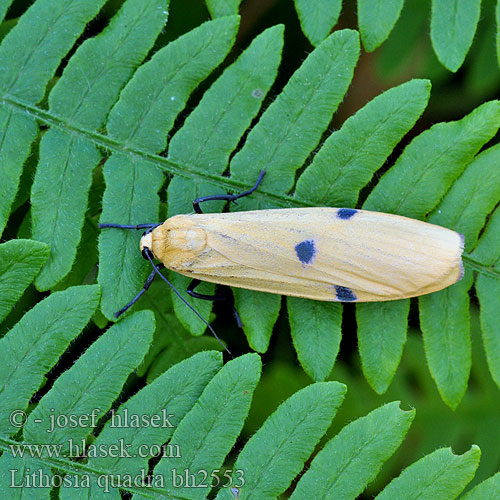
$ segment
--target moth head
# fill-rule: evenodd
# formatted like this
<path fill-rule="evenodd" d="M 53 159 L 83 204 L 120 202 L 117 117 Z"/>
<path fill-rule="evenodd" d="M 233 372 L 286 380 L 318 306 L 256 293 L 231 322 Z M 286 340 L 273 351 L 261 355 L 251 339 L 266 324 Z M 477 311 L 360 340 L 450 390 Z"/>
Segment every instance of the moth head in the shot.
<path fill-rule="evenodd" d="M 140 250 L 143 257 L 147 260 L 149 260 L 148 259 L 145 253 L 145 252 L 147 248 L 151 254 L 152 252 L 153 241 L 152 236 L 152 232 L 153 231 L 149 230 L 145 232 L 141 238 L 140 243 Z"/>

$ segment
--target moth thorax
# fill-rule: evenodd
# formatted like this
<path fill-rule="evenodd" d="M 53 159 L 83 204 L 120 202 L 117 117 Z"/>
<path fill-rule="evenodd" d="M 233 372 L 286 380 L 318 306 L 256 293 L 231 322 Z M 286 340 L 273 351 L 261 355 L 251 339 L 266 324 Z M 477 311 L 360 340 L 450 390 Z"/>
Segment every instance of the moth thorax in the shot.
<path fill-rule="evenodd" d="M 169 247 L 173 250 L 184 251 L 190 251 L 196 253 L 202 252 L 206 246 L 206 232 L 198 228 L 180 229 L 175 229 L 171 229 L 167 234 L 167 247 Z"/>
<path fill-rule="evenodd" d="M 152 240 L 152 250 L 155 255 L 166 267 L 174 270 L 180 268 L 185 260 L 191 261 L 205 251 L 207 247 L 207 237 L 204 230 L 196 226 L 192 216 L 178 215 L 168 219 L 160 226 L 154 229 Z"/>

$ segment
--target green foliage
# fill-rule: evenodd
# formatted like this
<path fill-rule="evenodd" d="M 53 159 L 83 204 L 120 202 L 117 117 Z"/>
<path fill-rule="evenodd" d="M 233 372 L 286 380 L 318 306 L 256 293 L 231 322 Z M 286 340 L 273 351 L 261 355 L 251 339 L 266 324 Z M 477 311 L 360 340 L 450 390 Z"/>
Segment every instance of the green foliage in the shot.
<path fill-rule="evenodd" d="M 414 416 L 414 410 L 407 412 L 401 410 L 397 403 L 391 403 L 377 409 L 343 428 L 341 432 L 336 435 L 313 460 L 309 470 L 301 479 L 291 498 L 300 499 L 316 494 L 329 499 L 343 499 L 354 498 L 365 488 L 367 483 L 372 480 L 376 472 L 399 445 L 407 432 Z M 329 479 L 325 480 L 328 475 Z"/>
<path fill-rule="evenodd" d="M 29 399 L 42 383 L 42 377 L 89 319 L 97 304 L 98 290 L 96 286 L 81 286 L 54 293 L 26 314 L 0 342 L 0 356 L 7 369 L 1 382 L 3 423 L 15 412 L 18 417 L 10 420 L 10 427 L 1 429 L 0 491 L 7 496 L 13 481 L 21 491 L 32 492 L 26 481 L 30 469 L 44 475 L 49 485 L 66 478 L 59 491 L 59 498 L 80 498 L 82 491 L 96 499 L 107 493 L 119 499 L 116 486 L 110 486 L 106 478 L 120 476 L 123 482 L 147 469 L 149 460 L 162 443 L 169 442 L 155 468 L 151 488 L 135 483 L 120 483 L 139 497 L 204 498 L 210 487 L 181 488 L 172 470 L 207 471 L 220 470 L 224 459 L 236 440 L 249 409 L 254 389 L 260 377 L 260 359 L 255 353 L 242 356 L 221 367 L 221 355 L 213 351 L 204 351 L 172 367 L 107 415 L 130 374 L 145 356 L 155 327 L 152 314 L 146 311 L 134 313 L 110 328 L 66 371 L 58 377 L 31 412 L 25 414 Z M 286 400 L 243 448 L 232 469 L 225 471 L 224 480 L 235 480 L 233 489 L 222 488 L 219 498 L 228 498 L 237 490 L 252 492 L 260 498 L 274 498 L 285 490 L 300 471 L 329 426 L 345 395 L 345 386 L 336 382 L 311 384 Z M 299 483 L 293 498 L 308 498 L 317 488 L 317 474 L 325 486 L 336 484 L 339 491 L 361 491 L 367 480 L 374 477 L 384 462 L 395 450 L 408 430 L 414 413 L 401 411 L 396 402 L 379 409 L 349 425 L 319 453 Z M 99 419 L 105 417 L 106 423 L 96 439 L 89 439 Z M 166 425 L 136 425 L 133 417 L 148 418 L 150 423 L 164 421 Z M 34 338 L 34 322 L 47 324 L 47 330 Z M 332 459 L 331 454 L 336 457 L 334 470 L 321 471 Z M 85 441 L 87 459 L 83 462 L 74 459 L 82 454 Z M 127 453 L 123 455 L 112 454 L 119 444 Z M 21 435 L 19 419 L 25 420 Z"/>
<path fill-rule="evenodd" d="M 104 192 L 102 222 L 121 219 L 125 223 L 133 223 L 141 218 L 151 220 L 159 220 L 159 201 L 158 192 L 164 179 L 160 170 L 143 154 L 141 158 L 126 152 L 130 147 L 152 154 L 161 152 L 166 147 L 166 137 L 172 126 L 176 115 L 181 111 L 194 88 L 213 71 L 226 55 L 234 40 L 238 24 L 237 17 L 226 17 L 206 23 L 163 48 L 137 71 L 122 92 L 119 100 L 110 112 L 107 129 L 111 137 L 121 144 L 125 151 L 115 153 L 104 166 L 104 174 L 107 188 Z M 141 288 L 147 266 L 146 262 L 130 258 L 138 244 L 137 235 L 119 231 L 106 231 L 100 234 L 99 248 L 102 256 L 99 269 L 99 279 L 103 292 L 103 313 L 109 318 Z M 116 294 L 117 279 L 123 283 Z M 114 252 L 114 248 L 121 248 L 119 257 Z"/>
<path fill-rule="evenodd" d="M 364 412 L 399 397 L 406 401 L 410 408 L 416 408 L 416 414 L 410 430 L 401 446 L 383 468 L 374 482 L 370 484 L 363 498 L 373 498 L 395 476 L 399 475 L 402 469 L 437 449 L 451 445 L 455 453 L 465 453 L 473 442 L 480 447 L 482 452 L 481 459 L 473 484 L 477 484 L 497 471 L 499 455 L 498 450 L 498 436 L 490 430 L 500 425 L 500 420 L 496 404 L 499 392 L 488 371 L 484 352 L 481 344 L 478 311 L 474 306 L 471 310 L 472 326 L 472 353 L 471 380 L 476 381 L 467 391 L 460 405 L 454 411 L 445 406 L 430 374 L 427 366 L 420 332 L 410 328 L 408 332 L 408 339 L 397 375 L 385 394 L 377 396 L 359 372 L 360 361 L 357 356 L 350 358 L 348 364 L 341 359 L 336 362 L 331 378 L 347 385 L 348 389 L 344 403 L 340 409 L 328 436 L 333 436 L 343 427 L 335 421 L 349 422 Z M 259 397 L 256 393 L 256 405 Z"/>
<path fill-rule="evenodd" d="M 358 20 L 360 32 L 365 49 L 370 52 L 374 50 L 386 40 L 400 15 L 401 10 L 403 6 L 403 0 L 370 0 L 358 0 Z"/>
<path fill-rule="evenodd" d="M 106 117 L 120 94 L 122 88 L 151 48 L 155 39 L 165 22 L 167 14 L 167 2 L 163 0 L 145 3 L 138 0 L 124 5 L 123 9 L 100 35 L 83 43 L 68 63 L 63 74 L 49 95 L 49 112 L 65 122 L 89 131 L 98 131 L 105 125 Z M 32 229 L 33 237 L 48 244 L 51 249 L 49 262 L 37 278 L 36 285 L 41 290 L 50 289 L 70 271 L 80 239 L 92 177 L 92 172 L 101 160 L 97 145 L 85 136 L 74 136 L 71 131 L 52 128 L 42 139 L 40 146 L 40 157 L 32 190 Z M 65 246 L 58 244 L 64 238 Z M 64 183 L 59 183 L 59 178 L 64 178 Z"/>
<path fill-rule="evenodd" d="M 342 0 L 319 0 L 313 4 L 305 0 L 294 0 L 296 10 L 304 33 L 313 46 L 319 45 L 330 33 L 333 26 L 337 23 L 340 13 L 342 5 Z"/>
<path fill-rule="evenodd" d="M 463 500 L 486 500 L 492 496 L 496 497 L 496 496 L 500 494 L 500 474 L 497 473 L 492 477 L 486 480 L 463 496 Z"/>
<path fill-rule="evenodd" d="M 481 308 L 481 324 L 482 328 L 484 345 L 487 356 L 488 364 L 493 377 L 497 384 L 500 384 L 500 366 L 498 326 L 499 324 L 499 310 L 500 287 L 499 282 L 495 275 L 486 273 L 478 276 L 476 286 L 476 290 Z M 500 265 L 500 249 L 498 245 L 498 232 L 500 229 L 500 211 L 497 207 L 490 218 L 485 230 L 471 256 L 477 261 L 482 262 L 485 269 L 498 270 Z"/>
<path fill-rule="evenodd" d="M 476 30 L 480 15 L 481 0 L 475 0 L 465 3 L 458 0 L 432 0 L 431 37 L 432 43 L 437 56 L 441 63 L 451 71 L 457 71 L 462 64 L 471 45 Z"/>
<path fill-rule="evenodd" d="M 347 119 L 339 130 L 331 134 L 325 141 L 311 163 L 298 180 L 295 192 L 297 198 L 304 199 L 316 204 L 330 206 L 355 206 L 358 201 L 359 193 L 364 186 L 368 184 L 376 171 L 381 168 L 394 148 L 415 123 L 426 107 L 430 92 L 430 82 L 426 80 L 413 80 L 389 90 L 373 99 L 354 115 Z"/>
<path fill-rule="evenodd" d="M 485 104 L 460 121 L 444 124 L 438 124 L 418 136 L 409 144 L 392 169 L 386 173 L 364 203 L 363 207 L 372 210 L 400 213 L 411 217 L 422 218 L 434 209 L 428 220 L 454 229 L 465 234 L 465 239 L 473 248 L 478 228 L 482 227 L 486 217 L 498 199 L 498 185 L 493 177 L 489 196 L 476 197 L 470 181 L 481 163 L 485 169 L 491 168 L 491 163 L 480 155 L 472 162 L 474 155 L 498 130 L 500 107 L 496 101 Z M 472 274 L 467 273 L 461 282 L 440 292 L 420 298 L 420 319 L 430 367 L 445 401 L 453 407 L 459 403 L 466 388 L 470 367 L 469 317 L 468 313 L 469 301 L 467 293 L 472 283 Z M 370 307 L 369 303 L 358 306 L 358 321 L 363 331 L 363 319 L 371 325 L 371 317 L 362 318 L 359 312 Z M 401 303 L 383 305 L 386 311 L 401 309 Z M 393 322 L 392 333 L 401 339 L 406 326 L 400 325 L 399 332 L 394 332 Z M 496 149 L 492 148 L 482 153 L 491 159 Z M 369 360 L 362 364 L 376 365 L 377 359 Z M 389 375 L 394 373 L 396 366 L 391 363 Z M 375 351 L 362 353 L 370 359 Z M 471 210 L 471 214 L 462 214 L 467 207 Z M 432 148 L 432 154 L 424 154 L 428 148 Z M 467 219 L 461 215 L 470 215 L 472 219 Z M 475 219 L 475 230 L 470 229 Z M 453 189 L 449 189 L 454 181 Z M 433 153 L 439 149 L 439 154 Z"/>
<path fill-rule="evenodd" d="M 234 289 L 233 292 L 235 306 L 240 316 L 245 334 L 249 344 L 252 349 L 258 352 L 266 352 L 268 348 L 273 327 L 277 320 L 280 310 L 281 296 L 269 296 L 260 292 L 240 289 Z M 260 311 L 259 315 L 255 315 L 255 311 Z"/>
<path fill-rule="evenodd" d="M 244 145 L 233 158 L 230 164 L 231 172 L 237 180 L 253 184 L 261 170 L 266 170 L 266 177 L 262 185 L 266 192 L 279 194 L 290 191 L 293 187 L 296 172 L 318 144 L 333 114 L 339 105 L 350 83 L 359 54 L 359 38 L 356 32 L 351 30 L 342 30 L 333 34 L 308 56 L 291 78 L 278 97 L 265 111 L 258 122 L 249 133 Z M 242 199 L 240 205 L 246 209 L 253 208 L 269 208 L 269 203 L 256 203 L 250 199 Z"/>
<path fill-rule="evenodd" d="M 294 297 L 288 297 L 287 302 L 291 333 L 293 342 L 300 362 L 306 372 L 312 378 L 316 380 L 324 380 L 330 373 L 338 353 L 341 337 L 342 306 L 338 303 L 327 303 Z"/>
<path fill-rule="evenodd" d="M 296 393 L 282 404 L 266 421 L 244 446 L 235 464 L 235 468 L 245 473 L 245 487 L 249 489 L 256 498 L 267 499 L 275 498 L 289 485 L 290 481 L 301 469 L 322 436 L 330 424 L 343 400 L 345 393 L 345 386 L 336 382 L 325 382 L 311 385 Z M 217 498 L 232 498 L 226 488 Z M 293 421 L 289 418 L 290 414 L 300 416 L 297 420 Z"/>
<path fill-rule="evenodd" d="M 96 286 L 71 288 L 63 292 L 54 293 L 38 304 L 23 317 L 1 340 L 2 381 L 1 432 L 10 436 L 16 431 L 8 417 L 15 410 L 25 410 L 32 395 L 43 383 L 45 373 L 54 365 L 73 339 L 77 336 L 90 319 L 98 304 L 99 294 Z"/>
<path fill-rule="evenodd" d="M 415 0 L 419 5 L 418 9 L 423 12 L 427 11 L 425 17 L 430 17 L 430 35 L 435 53 L 442 65 L 450 71 L 455 72 L 461 67 L 468 52 L 471 47 L 481 14 L 481 0 L 473 0 L 465 3 L 458 0 L 432 0 L 432 8 L 427 1 Z M 413 6 L 404 5 L 403 0 L 357 0 L 357 12 L 359 29 L 365 50 L 369 52 L 373 51 L 388 39 L 402 12 L 409 11 Z M 323 0 L 312 3 L 305 0 L 294 0 L 296 10 L 304 33 L 312 45 L 316 46 L 328 36 L 338 20 L 342 5 L 342 0 Z M 490 45 L 492 33 L 488 32 Z"/>
<path fill-rule="evenodd" d="M 9 241 L 0 245 L 0 295 L 2 299 L 0 306 L 0 322 L 4 319 L 27 287 L 33 280 L 47 260 L 49 253 L 48 247 L 44 244 L 36 241 L 19 239 Z"/>
<path fill-rule="evenodd" d="M 238 10 L 241 0 L 207 0 L 207 7 L 209 11 L 212 18 L 221 17 L 225 16 L 238 14 Z"/>
<path fill-rule="evenodd" d="M 202 352 L 172 367 L 121 405 L 94 440 L 88 441 L 98 417 L 104 416 L 118 395 L 129 374 L 143 357 L 149 345 L 154 327 L 151 313 L 138 312 L 114 325 L 85 352 L 72 367 L 61 375 L 28 416 L 22 432 L 22 440 L 8 440 L 10 430 L 4 429 L 0 444 L 4 452 L 0 460 L 0 492 L 8 494 L 10 477 L 20 486 L 29 470 L 39 471 L 55 482 L 65 474 L 66 482 L 59 491 L 60 498 L 80 498 L 83 489 L 69 487 L 78 482 L 94 498 L 101 498 L 109 487 L 111 496 L 117 498 L 117 490 L 102 479 L 113 475 L 134 476 L 146 468 L 149 459 L 163 442 L 168 441 L 168 450 L 181 450 L 181 459 L 166 452 L 154 469 L 154 478 L 163 477 L 162 487 L 154 484 L 149 489 L 135 484 L 127 488 L 141 497 L 205 498 L 206 488 L 181 488 L 171 485 L 173 469 L 199 471 L 219 469 L 240 431 L 251 401 L 252 394 L 260 375 L 260 361 L 256 354 L 243 356 L 221 367 L 221 355 L 213 351 Z M 274 498 L 283 492 L 301 469 L 328 428 L 345 395 L 345 386 L 336 382 L 313 384 L 296 393 L 279 407 L 242 449 L 233 468 L 226 471 L 225 480 L 244 478 L 244 484 L 220 490 L 218 498 L 230 498 L 238 489 L 243 496 L 247 490 L 261 498 Z M 415 411 L 401 411 L 396 402 L 376 410 L 346 427 L 322 449 L 296 487 L 293 498 L 308 498 L 318 490 L 318 481 L 328 493 L 328 498 L 351 498 L 363 488 L 400 444 L 412 421 Z M 27 314 L 0 344 L 0 355 L 12 354 L 12 346 L 7 343 L 15 334 L 19 344 L 30 346 L 23 357 L 31 360 L 29 370 L 21 365 L 20 378 L 8 373 L 2 384 L 3 394 L 15 389 L 15 408 L 26 408 L 29 396 L 39 387 L 41 380 L 29 376 L 38 366 L 45 370 L 57 360 L 60 349 L 67 347 L 69 336 L 56 324 L 62 316 L 74 325 L 67 313 L 80 317 L 80 327 L 85 324 L 96 305 L 96 286 L 82 286 L 55 293 Z M 52 319 L 51 329 L 58 334 L 51 342 L 41 345 L 36 341 L 26 342 L 24 337 L 32 335 L 27 322 L 45 317 Z M 167 418 L 168 425 L 139 427 L 118 425 L 137 415 L 157 421 Z M 432 467 L 418 471 L 430 490 L 441 486 L 443 478 L 436 479 Z M 63 415 L 86 424 L 54 426 L 51 416 Z M 75 450 L 87 438 L 87 461 L 74 462 Z M 113 450 L 121 441 L 126 443 L 127 456 L 110 456 L 102 450 Z M 447 458 L 447 467 L 466 467 L 467 456 Z M 27 450 L 41 450 L 35 458 L 29 457 Z M 94 422 L 88 417 L 95 413 Z"/>
<path fill-rule="evenodd" d="M 400 214 L 414 218 L 423 218 L 435 208 L 440 200 L 481 148 L 485 144 L 496 134 L 500 125 L 500 102 L 493 101 L 484 104 L 460 121 L 435 125 L 415 138 L 406 148 L 393 167 L 382 178 L 363 205 L 364 209 Z M 439 147 L 439 153 L 435 153 Z"/>
<path fill-rule="evenodd" d="M 369 303 L 363 304 L 356 308 L 356 318 L 358 326 L 358 340 L 363 372 L 373 389 L 380 394 L 386 391 L 393 378 L 400 361 L 407 338 L 407 330 L 410 301 L 406 300 L 399 300 L 379 304 L 375 303 Z"/>
<path fill-rule="evenodd" d="M 454 499 L 464 488 L 472 478 L 479 463 L 480 451 L 478 447 L 473 446 L 470 451 L 460 456 L 454 455 L 450 449 L 440 449 L 423 458 L 408 468 L 397 478 L 390 483 L 376 498 L 380 500 L 420 498 L 430 500 L 437 498 L 446 499 Z"/>
<path fill-rule="evenodd" d="M 276 77 L 283 45 L 283 26 L 276 26 L 265 31 L 257 37 L 232 65 L 228 67 L 206 92 L 198 105 L 186 119 L 184 125 L 171 139 L 168 152 L 169 159 L 189 166 L 189 170 L 195 170 L 201 173 L 221 175 L 227 167 L 228 159 L 261 107 L 264 98 Z M 179 176 L 174 178 L 168 186 L 168 216 L 192 211 L 192 201 L 216 189 L 213 185 L 202 177 L 196 182 Z M 175 312 L 186 327 L 192 332 L 202 334 L 205 328 L 186 306 L 173 294 Z M 190 280 L 182 275 L 171 276 L 172 283 L 179 289 L 186 289 Z M 208 301 L 203 304 L 189 298 L 189 302 L 197 307 L 206 318 L 212 307 Z M 198 292 L 210 295 L 215 292 L 212 284 L 205 283 L 198 288 Z M 278 308 L 271 314 L 271 322 L 267 321 L 266 330 L 270 332 L 278 314 Z M 244 300 L 234 299 L 251 307 L 251 294 L 243 294 Z M 224 205 L 219 202 L 207 207 L 211 211 L 221 211 Z M 246 322 L 245 310 L 242 310 L 242 320 Z M 265 350 L 268 344 L 267 340 L 260 350 Z M 252 307 L 248 313 L 254 318 Z M 279 298 L 275 298 L 274 302 L 279 305 Z M 249 330 L 257 330 L 252 324 Z"/>
<path fill-rule="evenodd" d="M 423 131 L 413 127 L 428 107 L 432 83 L 445 81 L 443 68 L 429 63 L 426 78 L 403 78 L 357 102 L 356 111 L 337 125 L 352 80 L 366 65 L 358 33 L 351 28 L 330 32 L 340 16 L 342 1 L 294 2 L 304 33 L 314 47 L 303 61 L 296 60 L 287 82 L 279 73 L 286 32 L 282 24 L 269 26 L 246 43 L 240 40 L 239 0 L 206 0 L 211 19 L 172 38 L 167 24 L 169 0 L 128 0 L 109 3 L 100 15 L 110 17 L 104 28 L 97 23 L 104 0 L 36 0 L 20 17 L 3 23 L 0 33 L 0 169 L 1 175 L 0 226 L 7 239 L 21 233 L 32 239 L 11 239 L 0 245 L 0 317 L 7 332 L 0 341 L 0 494 L 11 498 L 10 481 L 22 482 L 30 470 L 41 470 L 46 477 L 74 480 L 54 488 L 19 488 L 19 495 L 36 498 L 120 498 L 120 488 L 139 498 L 295 498 L 355 498 L 382 474 L 382 466 L 394 455 L 408 433 L 415 414 L 386 399 L 365 406 L 337 425 L 335 437 L 328 429 L 347 394 L 344 384 L 326 380 L 343 372 L 336 361 L 347 322 L 356 318 L 361 369 L 369 385 L 379 395 L 388 391 L 399 366 L 404 371 L 408 324 L 419 320 L 429 373 L 442 400 L 451 409 L 469 405 L 468 380 L 478 378 L 472 339 L 475 319 L 474 285 L 478 301 L 482 340 L 492 380 L 500 387 L 500 208 L 499 145 L 488 145 L 500 128 L 500 102 L 484 99 Z M 262 382 L 281 405 L 264 404 L 260 422 L 252 413 L 252 396 L 258 399 L 262 360 L 256 353 L 242 355 L 222 365 L 221 344 L 205 334 L 205 325 L 162 283 L 155 283 L 136 306 L 117 322 L 114 313 L 135 296 L 151 269 L 138 252 L 140 233 L 96 228 L 99 222 L 130 224 L 153 222 L 192 210 L 192 199 L 226 190 L 237 192 L 250 188 L 262 169 L 267 173 L 258 191 L 229 210 L 267 209 L 272 207 L 345 206 L 400 214 L 454 229 L 465 236 L 464 277 L 458 284 L 414 301 L 360 304 L 344 313 L 343 305 L 288 297 L 284 308 L 280 297 L 242 289 L 232 291 L 250 348 L 263 354 L 269 349 L 274 327 L 280 351 L 288 327 L 299 363 L 313 384 L 287 360 L 287 369 L 265 362 Z M 458 71 L 471 47 L 472 62 L 464 67 L 466 85 L 478 94 L 496 88 L 496 73 L 483 85 L 479 83 L 491 64 L 492 25 L 472 44 L 480 16 L 480 2 L 432 1 L 431 40 L 440 62 L 451 71 Z M 464 454 L 456 455 L 441 443 L 404 462 L 405 468 L 376 498 L 456 498 L 473 478 L 479 462 L 479 448 L 470 441 Z M 397 69 L 401 32 L 417 45 L 429 2 L 358 1 L 358 21 L 364 49 L 371 52 L 387 40 L 378 62 Z M 168 409 L 172 426 L 114 427 L 112 416 L 140 415 L 161 418 Z M 492 476 L 462 498 L 492 498 L 498 495 L 498 476 Z M 146 475 L 149 470 L 152 483 L 111 484 L 107 493 L 100 477 Z M 212 302 L 187 299 L 206 320 L 213 320 Z M 95 455 L 124 441 L 131 456 Z M 74 418 L 79 424 L 51 428 L 51 416 Z M 185 470 L 206 482 L 196 489 L 183 484 Z M 223 308 L 217 308 L 216 329 L 228 337 Z M 182 294 L 189 280 L 172 272 L 168 277 Z M 412 391 L 397 381 L 393 400 L 402 399 Z M 43 444 L 42 453 L 20 455 L 16 450 Z M 355 393 L 368 394 L 358 379 L 351 380 Z M 202 284 L 197 292 L 214 294 L 214 284 Z M 224 203 L 209 202 L 207 211 L 223 211 Z M 0 0 L 0 18 L 12 2 Z M 73 455 L 70 443 L 88 448 Z M 24 425 L 8 419 L 17 410 Z M 429 419 L 428 436 L 440 427 Z M 89 480 L 83 488 L 74 488 L 74 481 Z M 492 2 L 485 1 L 483 10 L 497 8 Z M 251 432 L 243 426 L 250 412 Z M 490 387 L 487 399 L 499 398 Z M 36 291 L 51 293 L 41 301 Z M 96 421 L 83 421 L 95 411 Z"/>

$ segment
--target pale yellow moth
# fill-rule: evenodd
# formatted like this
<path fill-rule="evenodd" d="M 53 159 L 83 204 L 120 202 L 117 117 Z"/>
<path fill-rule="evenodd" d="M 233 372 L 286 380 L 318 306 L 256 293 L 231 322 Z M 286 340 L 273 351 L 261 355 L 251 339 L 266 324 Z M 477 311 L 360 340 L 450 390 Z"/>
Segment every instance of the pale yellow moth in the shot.
<path fill-rule="evenodd" d="M 295 208 L 209 214 L 201 213 L 198 203 L 212 199 L 221 199 L 233 201 L 254 191 L 265 173 L 261 172 L 259 179 L 252 189 L 238 195 L 219 195 L 200 198 L 194 202 L 196 214 L 172 216 L 162 224 L 148 224 L 136 226 L 125 226 L 104 223 L 100 227 L 149 228 L 141 239 L 140 246 L 143 255 L 151 261 L 155 257 L 167 268 L 194 279 L 259 291 L 325 301 L 364 302 L 395 300 L 423 295 L 440 290 L 458 281 L 463 275 L 462 255 L 464 243 L 462 235 L 447 228 L 396 215 L 346 208 Z M 134 303 L 137 298 L 119 313 Z"/>
<path fill-rule="evenodd" d="M 463 275 L 461 257 L 463 246 L 463 236 L 443 227 L 400 216 L 362 210 L 329 208 L 293 208 L 230 213 L 176 215 L 141 238 L 140 249 L 148 248 L 168 269 L 199 280 L 260 291 L 326 301 L 351 301 L 362 302 L 394 300 L 427 294 L 444 288 L 458 281 Z"/>

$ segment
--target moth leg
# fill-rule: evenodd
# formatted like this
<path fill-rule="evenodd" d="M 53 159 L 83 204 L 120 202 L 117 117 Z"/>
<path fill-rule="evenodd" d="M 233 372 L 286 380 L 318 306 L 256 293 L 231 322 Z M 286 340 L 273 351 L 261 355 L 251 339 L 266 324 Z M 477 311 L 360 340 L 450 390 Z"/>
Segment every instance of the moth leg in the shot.
<path fill-rule="evenodd" d="M 200 203 L 208 201 L 217 200 L 223 200 L 233 202 L 238 199 L 251 194 L 257 189 L 265 174 L 265 170 L 262 170 L 254 186 L 250 189 L 239 194 L 228 194 L 214 195 L 206 196 L 198 198 L 193 201 L 193 208 L 196 213 L 201 214 L 203 213 L 199 205 Z"/>
<path fill-rule="evenodd" d="M 216 301 L 222 301 L 227 299 L 223 294 L 217 294 L 211 295 L 203 294 L 193 291 L 201 282 L 201 281 L 197 279 L 193 279 L 190 283 L 187 289 L 187 294 L 194 298 L 205 300 Z"/>
<path fill-rule="evenodd" d="M 242 324 L 241 319 L 239 315 L 234 306 L 229 301 L 227 296 L 221 293 L 212 295 L 198 293 L 193 290 L 200 284 L 200 280 L 194 278 L 189 285 L 187 289 L 187 294 L 194 298 L 205 300 L 214 301 L 223 301 L 227 303 L 231 308 L 235 317 L 238 327 L 242 330 Z"/>

